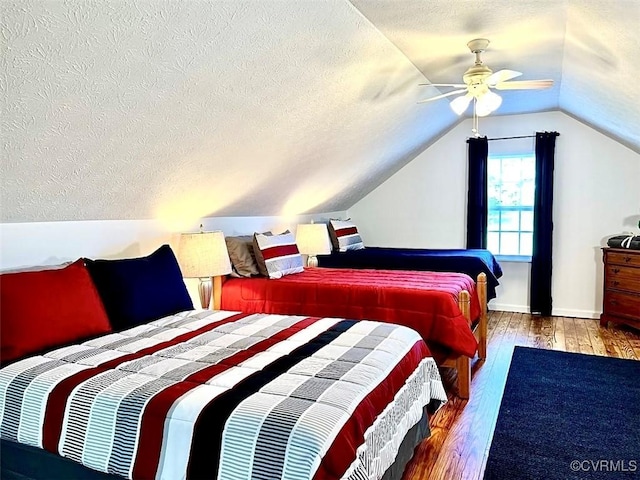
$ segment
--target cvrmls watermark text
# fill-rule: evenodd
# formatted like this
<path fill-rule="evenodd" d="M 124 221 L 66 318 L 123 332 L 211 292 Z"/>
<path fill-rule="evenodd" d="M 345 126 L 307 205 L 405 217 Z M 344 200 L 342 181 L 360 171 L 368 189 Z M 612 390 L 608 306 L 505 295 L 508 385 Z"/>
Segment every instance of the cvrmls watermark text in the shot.
<path fill-rule="evenodd" d="M 571 470 L 575 472 L 586 472 L 590 471 L 595 472 L 636 472 L 638 469 L 638 460 L 622 460 L 600 459 L 596 460 L 575 460 L 571 461 L 570 466 Z"/>

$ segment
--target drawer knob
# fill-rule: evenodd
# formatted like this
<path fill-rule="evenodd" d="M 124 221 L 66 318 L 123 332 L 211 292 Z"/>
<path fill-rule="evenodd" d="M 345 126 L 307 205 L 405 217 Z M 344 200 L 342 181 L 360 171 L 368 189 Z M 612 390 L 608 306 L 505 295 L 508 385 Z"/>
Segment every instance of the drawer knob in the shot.
<path fill-rule="evenodd" d="M 630 256 L 626 256 L 625 255 L 624 260 L 626 263 L 630 262 L 632 258 Z"/>
<path fill-rule="evenodd" d="M 615 275 L 616 274 L 620 272 L 620 269 L 618 268 L 614 268 L 613 267 L 612 271 Z"/>
<path fill-rule="evenodd" d="M 621 283 L 619 281 L 615 280 L 612 283 L 613 286 L 617 286 Z"/>
<path fill-rule="evenodd" d="M 610 300 L 610 304 L 613 305 L 617 305 L 618 303 L 618 301 L 616 300 Z"/>

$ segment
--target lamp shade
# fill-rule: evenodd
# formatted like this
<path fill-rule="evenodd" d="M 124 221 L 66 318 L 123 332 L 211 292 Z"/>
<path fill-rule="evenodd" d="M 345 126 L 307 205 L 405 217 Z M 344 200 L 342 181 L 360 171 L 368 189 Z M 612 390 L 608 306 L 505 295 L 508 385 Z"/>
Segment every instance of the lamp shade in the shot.
<path fill-rule="evenodd" d="M 450 102 L 450 106 L 453 111 L 458 115 L 462 115 L 467 108 L 469 104 L 473 98 L 473 95 L 468 94 L 458 97 Z"/>
<path fill-rule="evenodd" d="M 212 232 L 192 233 L 181 233 L 178 250 L 178 259 L 183 276 L 189 278 L 195 278 L 214 277 L 231 273 L 231 266 L 224 235 L 222 231 L 216 231 Z"/>
<path fill-rule="evenodd" d="M 296 243 L 300 252 L 300 253 L 309 255 L 328 254 L 331 252 L 331 244 L 326 224 L 320 223 L 316 224 L 301 224 L 297 226 L 296 237 Z"/>

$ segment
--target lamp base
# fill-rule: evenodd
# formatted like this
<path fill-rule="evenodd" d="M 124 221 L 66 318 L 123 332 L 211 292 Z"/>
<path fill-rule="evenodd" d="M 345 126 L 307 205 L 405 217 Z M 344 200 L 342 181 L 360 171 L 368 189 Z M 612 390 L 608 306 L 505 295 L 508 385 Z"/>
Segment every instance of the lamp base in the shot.
<path fill-rule="evenodd" d="M 210 278 L 201 278 L 198 286 L 199 297 L 200 295 L 201 307 L 203 309 L 208 309 L 210 304 L 212 291 L 212 283 Z"/>
<path fill-rule="evenodd" d="M 316 256 L 314 255 L 308 255 L 307 260 L 307 267 L 311 267 L 313 268 L 318 267 L 318 260 Z"/>

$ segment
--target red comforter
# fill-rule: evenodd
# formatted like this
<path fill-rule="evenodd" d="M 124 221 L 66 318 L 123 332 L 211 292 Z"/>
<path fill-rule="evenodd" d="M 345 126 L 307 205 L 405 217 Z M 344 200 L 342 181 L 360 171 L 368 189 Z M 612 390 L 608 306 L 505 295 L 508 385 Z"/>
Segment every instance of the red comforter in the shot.
<path fill-rule="evenodd" d="M 477 349 L 477 342 L 457 303 L 458 294 L 463 290 L 469 291 L 471 298 L 471 319 L 477 319 L 480 314 L 480 307 L 474 281 L 467 275 L 459 273 L 387 270 L 313 268 L 298 274 L 288 275 L 278 279 L 257 278 L 229 279 L 223 284 L 221 309 L 251 313 L 263 313 L 305 315 L 385 321 L 414 328 L 430 345 L 434 343 L 456 353 L 472 357 Z"/>

